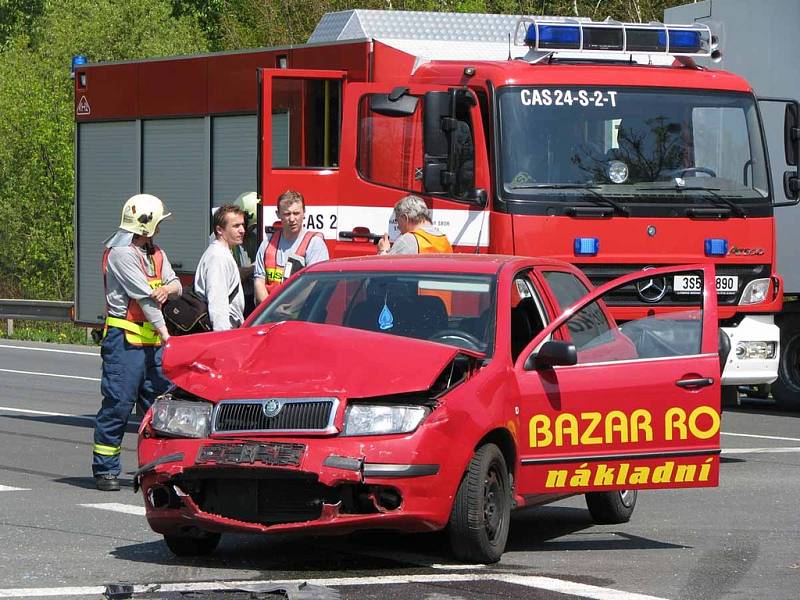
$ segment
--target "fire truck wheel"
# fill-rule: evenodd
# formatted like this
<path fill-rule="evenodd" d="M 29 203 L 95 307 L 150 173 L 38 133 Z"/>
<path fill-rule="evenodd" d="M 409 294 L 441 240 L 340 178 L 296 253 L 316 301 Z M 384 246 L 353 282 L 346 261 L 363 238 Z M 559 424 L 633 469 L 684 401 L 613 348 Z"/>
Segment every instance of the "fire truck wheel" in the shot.
<path fill-rule="evenodd" d="M 599 524 L 616 524 L 628 522 L 631 517 L 635 507 L 638 494 L 636 490 L 621 490 L 623 491 L 586 493 L 585 496 L 586 502 L 590 513 L 594 521 Z"/>
<path fill-rule="evenodd" d="M 511 492 L 506 462 L 500 449 L 495 444 L 485 444 L 475 453 L 463 478 L 455 498 L 448 526 L 448 534 L 453 553 L 458 559 L 478 563 L 495 563 L 500 559 L 505 548 L 509 530 L 511 502 Z"/>
<path fill-rule="evenodd" d="M 721 386 L 721 406 L 724 408 L 730 408 L 740 406 L 740 400 L 738 386 Z"/>
<path fill-rule="evenodd" d="M 202 532 L 192 536 L 168 534 L 164 534 L 164 539 L 168 547 L 175 555 L 180 557 L 189 556 L 203 556 L 211 554 L 217 546 L 222 534 L 209 532 Z"/>
<path fill-rule="evenodd" d="M 796 318 L 786 319 L 779 323 L 781 332 L 779 365 L 778 366 L 778 378 L 771 386 L 772 395 L 777 407 L 789 410 L 800 410 L 800 319 Z"/>

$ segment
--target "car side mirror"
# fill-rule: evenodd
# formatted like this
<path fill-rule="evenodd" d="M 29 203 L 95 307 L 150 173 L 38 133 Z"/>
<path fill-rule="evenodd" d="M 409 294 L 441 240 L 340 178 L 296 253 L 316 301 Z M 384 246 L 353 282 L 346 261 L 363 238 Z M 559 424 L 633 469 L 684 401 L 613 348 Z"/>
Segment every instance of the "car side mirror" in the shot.
<path fill-rule="evenodd" d="M 466 201 L 480 208 L 484 208 L 486 206 L 488 197 L 486 190 L 481 188 L 477 188 L 468 192 L 466 196 Z"/>
<path fill-rule="evenodd" d="M 577 351 L 575 345 L 571 343 L 558 340 L 551 340 L 544 343 L 537 353 L 533 353 L 525 360 L 524 369 L 528 371 L 548 369 L 557 366 L 568 366 L 577 364 Z"/>

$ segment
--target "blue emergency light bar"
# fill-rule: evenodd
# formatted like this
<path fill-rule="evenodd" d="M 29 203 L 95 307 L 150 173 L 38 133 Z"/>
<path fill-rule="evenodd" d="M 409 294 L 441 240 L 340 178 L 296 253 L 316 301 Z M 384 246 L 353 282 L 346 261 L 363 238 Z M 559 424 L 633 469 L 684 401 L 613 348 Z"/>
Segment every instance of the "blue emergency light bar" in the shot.
<path fill-rule="evenodd" d="M 728 252 L 728 243 L 727 239 L 711 238 L 704 241 L 705 251 L 706 256 L 726 256 Z"/>
<path fill-rule="evenodd" d="M 71 62 L 72 66 L 72 71 L 74 72 L 76 68 L 87 64 L 87 59 L 85 55 L 74 55 Z"/>
<path fill-rule="evenodd" d="M 574 253 L 578 256 L 596 256 L 599 251 L 599 239 L 592 237 L 580 237 L 574 239 Z"/>
<path fill-rule="evenodd" d="M 657 23 L 623 23 L 610 20 L 599 22 L 581 19 L 526 18 L 518 22 L 515 41 L 518 45 L 526 45 L 537 51 L 577 51 L 584 52 L 664 54 L 682 56 L 711 56 L 711 31 L 708 26 L 696 23 L 691 25 L 668 25 Z"/>

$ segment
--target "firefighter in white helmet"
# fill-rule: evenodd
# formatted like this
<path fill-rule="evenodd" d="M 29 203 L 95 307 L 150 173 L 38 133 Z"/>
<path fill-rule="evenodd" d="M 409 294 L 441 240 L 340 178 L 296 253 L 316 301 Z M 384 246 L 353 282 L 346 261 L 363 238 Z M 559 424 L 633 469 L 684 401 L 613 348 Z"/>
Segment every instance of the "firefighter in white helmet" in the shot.
<path fill-rule="evenodd" d="M 236 247 L 233 251 L 239 270 L 245 301 L 244 316 L 247 317 L 255 308 L 253 273 L 254 275 L 254 265 L 252 261 L 258 248 L 258 225 L 257 212 L 259 204 L 257 193 L 252 191 L 240 194 L 233 203 L 245 213 L 245 236 L 243 244 Z"/>
<path fill-rule="evenodd" d="M 165 253 L 152 243 L 161 221 L 169 216 L 158 197 L 147 194 L 136 194 L 125 203 L 119 228 L 105 243 L 102 262 L 105 291 L 106 317 L 101 353 L 102 361 L 101 391 L 103 399 L 95 424 L 92 468 L 97 489 L 104 491 L 119 491 L 120 453 L 122 440 L 130 413 L 136 401 L 145 411 L 157 396 L 166 391 L 169 384 L 161 372 L 161 344 L 170 337 L 160 308 L 167 299 L 181 294 L 182 287 Z"/>

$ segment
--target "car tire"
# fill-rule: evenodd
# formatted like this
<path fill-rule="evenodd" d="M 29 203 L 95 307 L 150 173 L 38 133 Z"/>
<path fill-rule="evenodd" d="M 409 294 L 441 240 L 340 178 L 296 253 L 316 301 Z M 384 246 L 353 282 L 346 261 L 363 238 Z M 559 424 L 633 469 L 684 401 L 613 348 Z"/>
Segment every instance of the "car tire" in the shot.
<path fill-rule="evenodd" d="M 512 497 L 508 472 L 504 456 L 495 444 L 487 444 L 478 449 L 471 461 L 458 489 L 451 512 L 448 527 L 449 540 L 453 554 L 460 560 L 485 564 L 499 561 L 505 549 L 509 531 L 511 503 Z"/>
<path fill-rule="evenodd" d="M 778 378 L 771 386 L 771 392 L 777 407 L 787 410 L 800 410 L 800 319 L 796 318 L 783 319 L 779 324 L 780 328 L 780 354 L 778 368 Z"/>
<path fill-rule="evenodd" d="M 205 556 L 211 554 L 216 548 L 221 538 L 221 534 L 209 532 L 202 532 L 198 534 L 190 536 L 186 535 L 164 534 L 164 541 L 173 554 L 180 557 L 199 556 Z"/>
<path fill-rule="evenodd" d="M 638 495 L 636 490 L 622 490 L 611 492 L 600 492 L 586 493 L 585 496 L 587 507 L 595 523 L 600 524 L 615 524 L 624 523 L 629 521 L 634 511 Z"/>

